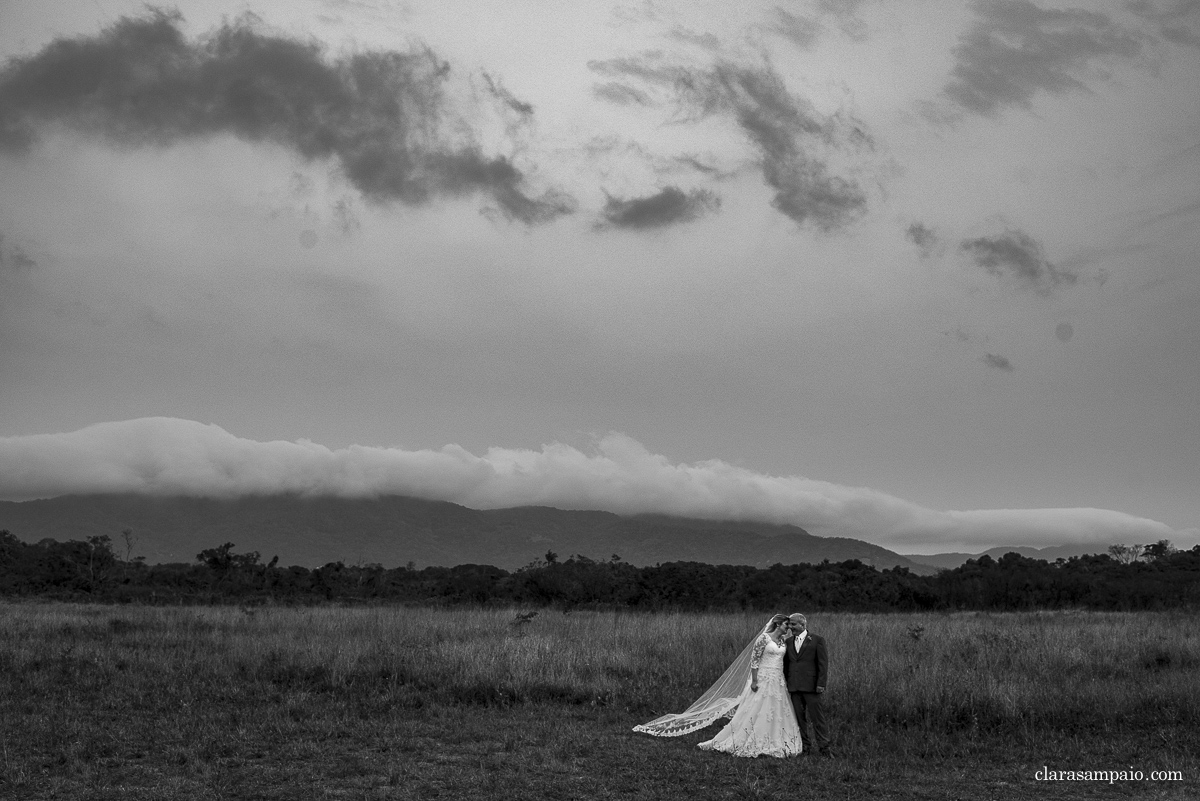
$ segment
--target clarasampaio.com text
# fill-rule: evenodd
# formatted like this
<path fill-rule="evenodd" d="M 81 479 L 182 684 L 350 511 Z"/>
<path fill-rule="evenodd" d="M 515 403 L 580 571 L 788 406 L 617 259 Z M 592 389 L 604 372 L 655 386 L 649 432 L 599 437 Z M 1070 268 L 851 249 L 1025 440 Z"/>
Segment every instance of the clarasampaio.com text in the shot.
<path fill-rule="evenodd" d="M 1046 765 L 1035 774 L 1035 779 L 1039 781 L 1106 781 L 1111 784 L 1121 781 L 1183 781 L 1182 772 L 1169 770 L 1163 771 L 1156 770 L 1148 773 L 1131 768 L 1127 770 L 1051 770 Z"/>

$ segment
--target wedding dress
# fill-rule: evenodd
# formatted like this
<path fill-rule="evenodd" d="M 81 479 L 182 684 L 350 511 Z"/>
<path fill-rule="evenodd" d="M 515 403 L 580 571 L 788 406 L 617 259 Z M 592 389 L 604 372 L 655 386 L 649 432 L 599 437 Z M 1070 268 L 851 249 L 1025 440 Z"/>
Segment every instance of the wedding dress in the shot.
<path fill-rule="evenodd" d="M 699 743 L 699 748 L 723 752 L 742 757 L 756 757 L 762 755 L 777 757 L 796 756 L 802 752 L 801 735 L 783 675 L 783 658 L 787 646 L 775 642 L 764 633 L 755 647 L 756 663 L 751 665 L 758 668 L 758 691 L 751 691 L 748 686 L 732 719 L 713 739 Z"/>
<path fill-rule="evenodd" d="M 793 711 L 783 674 L 783 658 L 785 646 L 776 644 L 766 632 L 772 626 L 770 620 L 757 637 L 748 644 L 717 681 L 684 712 L 668 714 L 634 727 L 634 731 L 660 736 L 678 736 L 701 729 L 722 718 L 732 716 L 732 720 L 711 740 L 700 743 L 700 747 L 748 757 L 767 755 L 783 757 L 801 754 L 800 731 Z M 758 691 L 751 691 L 751 671 L 758 668 Z"/>

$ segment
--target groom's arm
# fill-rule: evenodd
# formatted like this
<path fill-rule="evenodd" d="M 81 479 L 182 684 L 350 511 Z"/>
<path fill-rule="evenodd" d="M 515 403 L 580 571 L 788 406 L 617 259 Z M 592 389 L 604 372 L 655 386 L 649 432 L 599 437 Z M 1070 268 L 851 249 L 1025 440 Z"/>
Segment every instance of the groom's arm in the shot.
<path fill-rule="evenodd" d="M 816 639 L 816 652 L 817 672 L 816 691 L 820 693 L 824 692 L 827 686 L 828 668 L 828 662 L 826 646 L 823 638 Z"/>

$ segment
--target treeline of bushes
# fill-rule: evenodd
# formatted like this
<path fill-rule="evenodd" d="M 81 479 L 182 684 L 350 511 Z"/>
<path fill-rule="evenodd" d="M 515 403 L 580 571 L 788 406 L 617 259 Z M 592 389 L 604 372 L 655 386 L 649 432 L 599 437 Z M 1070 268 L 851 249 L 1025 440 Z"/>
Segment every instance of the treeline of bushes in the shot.
<path fill-rule="evenodd" d="M 561 561 L 554 552 L 514 572 L 487 565 L 433 567 L 327 564 L 318 568 L 280 567 L 276 558 L 264 564 L 257 552 L 238 553 L 231 542 L 198 553 L 195 563 L 147 564 L 143 558 L 120 558 L 107 535 L 82 541 L 26 543 L 0 530 L 0 595 L 145 604 L 229 603 L 381 603 L 700 611 L 793 609 L 839 611 L 1002 610 L 1073 608 L 1108 610 L 1200 608 L 1200 546 L 1179 552 L 1164 541 L 1133 553 L 1129 546 L 1113 546 L 1108 554 L 1076 557 L 1051 563 L 1010 553 L 997 560 L 986 556 L 932 576 L 917 575 L 904 568 L 878 570 L 855 559 L 838 563 L 774 565 L 766 569 L 679 561 L 638 568 L 614 556 L 602 561 L 576 555 Z"/>

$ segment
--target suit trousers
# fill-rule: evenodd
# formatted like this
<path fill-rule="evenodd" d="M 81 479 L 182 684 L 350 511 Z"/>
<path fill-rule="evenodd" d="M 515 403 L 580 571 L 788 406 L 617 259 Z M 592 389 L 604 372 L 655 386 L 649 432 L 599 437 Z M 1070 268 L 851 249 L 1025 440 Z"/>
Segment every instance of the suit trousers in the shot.
<path fill-rule="evenodd" d="M 808 725 L 811 722 L 817 746 L 822 751 L 830 747 L 831 743 L 824 706 L 824 694 L 814 692 L 792 691 L 790 697 L 800 729 L 803 751 L 812 751 L 812 740 L 809 736 Z"/>

